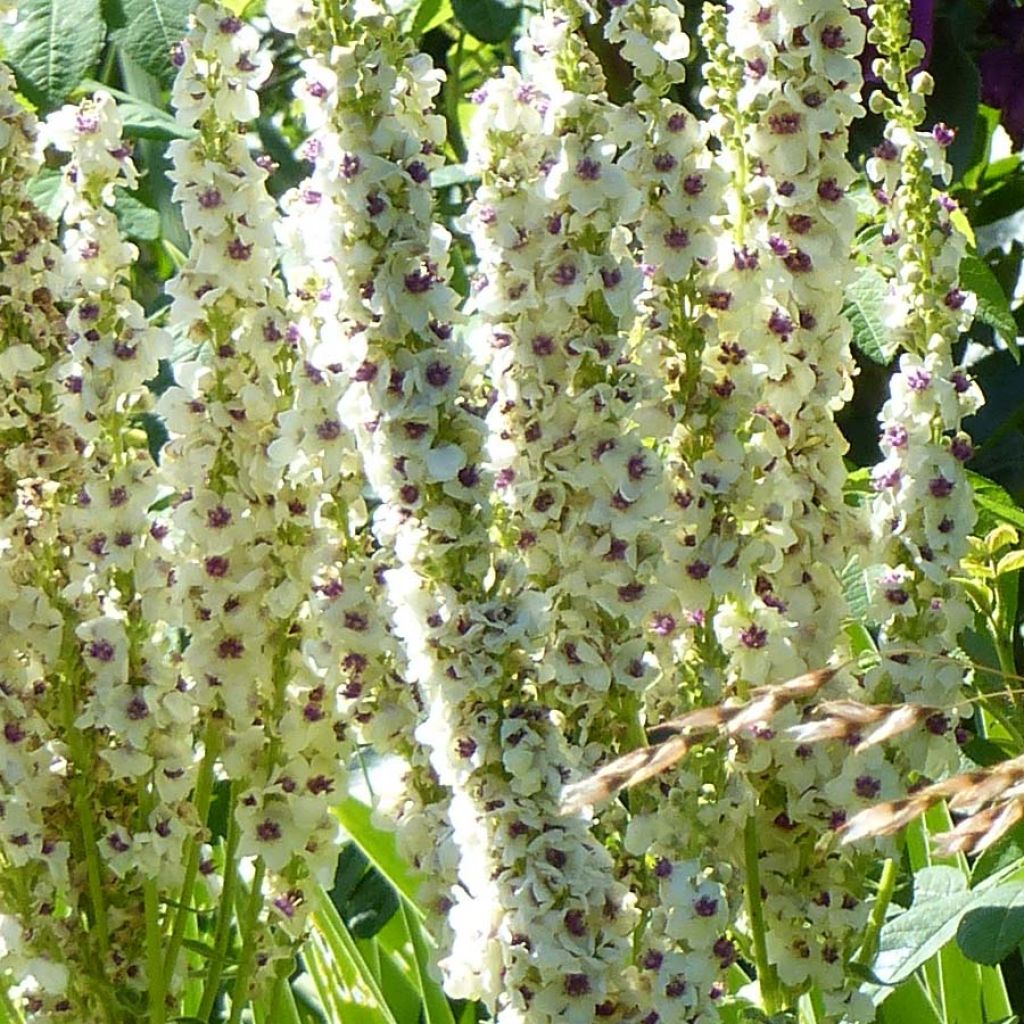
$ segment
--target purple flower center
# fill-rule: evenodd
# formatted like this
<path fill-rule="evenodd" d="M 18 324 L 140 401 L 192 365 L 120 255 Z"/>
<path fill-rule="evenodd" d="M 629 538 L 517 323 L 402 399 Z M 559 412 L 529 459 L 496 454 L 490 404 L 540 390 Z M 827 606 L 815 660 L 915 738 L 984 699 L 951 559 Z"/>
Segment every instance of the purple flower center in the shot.
<path fill-rule="evenodd" d="M 863 775 L 856 778 L 854 785 L 854 790 L 858 796 L 864 799 L 873 799 L 877 797 L 881 789 L 881 782 L 876 778 L 870 775 Z"/>
<path fill-rule="evenodd" d="M 689 233 L 680 227 L 673 227 L 663 235 L 665 244 L 671 249 L 677 251 L 687 248 L 689 245 Z"/>
<path fill-rule="evenodd" d="M 280 825 L 276 822 L 270 819 L 266 819 L 256 826 L 256 833 L 259 839 L 264 842 L 268 842 L 275 841 L 281 838 L 282 832 Z"/>
<path fill-rule="evenodd" d="M 781 135 L 790 135 L 795 134 L 800 131 L 801 127 L 802 119 L 799 113 L 791 111 L 782 113 L 773 114 L 768 117 L 768 122 L 770 130 L 772 134 Z"/>
<path fill-rule="evenodd" d="M 758 649 L 762 648 L 767 644 L 768 634 L 766 629 L 755 624 L 752 624 L 740 632 L 740 640 L 748 649 Z"/>
<path fill-rule="evenodd" d="M 841 27 L 834 25 L 828 25 L 822 30 L 820 38 L 823 45 L 828 49 L 834 50 L 839 49 L 845 45 L 847 41 Z"/>

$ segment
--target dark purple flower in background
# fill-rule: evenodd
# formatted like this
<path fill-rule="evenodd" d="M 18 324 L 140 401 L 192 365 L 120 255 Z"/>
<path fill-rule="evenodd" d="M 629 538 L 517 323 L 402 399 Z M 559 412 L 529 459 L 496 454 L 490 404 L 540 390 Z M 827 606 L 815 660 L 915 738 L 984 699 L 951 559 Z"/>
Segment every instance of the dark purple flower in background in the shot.
<path fill-rule="evenodd" d="M 1008 0 L 995 0 L 990 7 L 984 28 L 991 37 L 991 44 L 979 54 L 977 62 L 981 78 L 981 98 L 983 102 L 1001 111 L 1003 126 L 1013 140 L 1015 148 L 1024 147 L 1024 8 L 1018 7 Z"/>

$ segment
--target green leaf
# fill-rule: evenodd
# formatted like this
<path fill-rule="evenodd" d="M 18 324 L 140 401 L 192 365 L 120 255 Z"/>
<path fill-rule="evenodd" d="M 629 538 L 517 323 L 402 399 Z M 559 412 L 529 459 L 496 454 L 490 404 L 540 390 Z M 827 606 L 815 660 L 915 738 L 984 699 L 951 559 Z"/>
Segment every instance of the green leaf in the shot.
<path fill-rule="evenodd" d="M 356 888 L 367 869 L 369 861 L 356 844 L 349 841 L 343 846 L 337 862 L 333 886 L 330 892 L 332 903 L 342 914 L 344 906 Z"/>
<path fill-rule="evenodd" d="M 1001 522 L 1007 523 L 1020 528 L 1024 528 L 1024 510 L 1020 509 L 1006 490 L 986 477 L 971 471 L 967 471 L 979 517 L 977 529 L 980 533 L 986 533 Z"/>
<path fill-rule="evenodd" d="M 27 192 L 39 210 L 55 221 L 59 219 L 63 211 L 65 205 L 59 193 L 63 175 L 59 169 L 43 167 L 27 185 Z"/>
<path fill-rule="evenodd" d="M 973 907 L 964 914 L 956 933 L 957 943 L 964 955 L 974 962 L 987 965 L 996 965 L 1009 955 L 1024 938 L 1024 887 L 1019 883 L 1012 883 L 989 890 L 986 894 L 982 905 Z"/>
<path fill-rule="evenodd" d="M 889 995 L 882 1004 L 877 1019 L 880 1024 L 947 1024 L 945 1017 L 941 1015 L 930 998 L 919 978 L 915 977 L 910 979 Z"/>
<path fill-rule="evenodd" d="M 479 175 L 475 175 L 469 172 L 465 164 L 447 164 L 436 169 L 430 176 L 430 184 L 432 189 L 439 189 L 456 185 L 461 185 L 479 181 Z"/>
<path fill-rule="evenodd" d="M 520 21 L 520 4 L 514 0 L 451 0 L 451 5 L 456 19 L 463 28 L 480 41 L 494 44 L 501 43 L 509 37 Z"/>
<path fill-rule="evenodd" d="M 961 870 L 946 866 L 921 868 L 915 875 L 913 904 L 908 910 L 886 923 L 881 930 L 878 956 L 874 966 L 875 975 L 886 985 L 895 985 L 908 978 L 937 953 L 955 934 L 962 915 L 973 898 Z"/>
<path fill-rule="evenodd" d="M 416 9 L 416 13 L 408 30 L 413 39 L 418 40 L 435 28 L 452 19 L 453 15 L 451 0 L 423 0 Z"/>
<path fill-rule="evenodd" d="M 6 61 L 15 72 L 20 88 L 32 103 L 47 110 L 58 107 L 95 67 L 106 36 L 106 27 L 101 13 L 100 0 L 26 0 L 19 6 L 19 20 L 0 34 Z"/>
<path fill-rule="evenodd" d="M 864 572 L 859 557 L 854 556 L 842 571 L 841 580 L 844 596 L 848 609 L 848 615 L 851 620 L 862 622 L 867 620 L 870 605 L 868 591 Z"/>
<path fill-rule="evenodd" d="M 350 795 L 333 811 L 351 838 L 379 871 L 402 896 L 415 906 L 418 886 L 413 874 L 397 851 L 394 835 L 373 825 L 371 809 L 354 797 Z"/>
<path fill-rule="evenodd" d="M 877 271 L 870 267 L 859 268 L 857 279 L 847 289 L 848 301 L 844 309 L 853 329 L 853 342 L 865 356 L 882 365 L 888 365 L 895 351 L 895 345 L 882 320 L 883 305 L 888 288 L 885 278 Z"/>
<path fill-rule="evenodd" d="M 173 78 L 175 71 L 170 59 L 172 47 L 186 34 L 189 15 L 196 5 L 195 0 L 119 0 L 125 27 L 114 34 L 118 47 L 140 66 L 166 85 Z"/>
<path fill-rule="evenodd" d="M 962 752 L 975 764 L 981 767 L 988 767 L 1006 760 L 1014 755 L 1006 748 L 998 744 L 989 738 L 974 736 L 961 747 Z M 979 879 L 993 872 L 987 871 L 979 875 L 976 867 L 972 878 Z"/>
<path fill-rule="evenodd" d="M 968 252 L 961 261 L 959 284 L 962 289 L 973 292 L 977 298 L 976 318 L 991 327 L 1007 346 L 1015 361 L 1020 362 L 1020 355 L 1017 344 L 1017 326 L 1008 300 L 999 282 L 987 264 L 976 253 Z"/>
<path fill-rule="evenodd" d="M 115 199 L 114 211 L 122 232 L 130 238 L 140 241 L 154 241 L 160 237 L 160 217 L 158 212 L 147 206 L 125 191 L 119 189 Z"/>
<path fill-rule="evenodd" d="M 1024 823 L 1020 823 L 1012 828 L 1002 839 L 981 854 L 974 864 L 972 872 L 972 882 L 975 886 L 981 881 L 999 871 L 1024 862 Z M 1013 756 L 993 744 L 994 749 L 999 750 L 1001 756 L 995 759 L 1001 761 Z M 976 762 L 985 765 L 984 761 Z"/>
<path fill-rule="evenodd" d="M 1024 550 L 1017 550 L 1009 553 L 1001 558 L 996 566 L 996 574 L 999 575 L 1016 572 L 1024 568 Z"/>
<path fill-rule="evenodd" d="M 342 910 L 350 931 L 357 938 L 366 939 L 371 938 L 379 932 L 399 908 L 399 898 L 394 889 L 377 871 L 373 870 L 364 875 Z"/>

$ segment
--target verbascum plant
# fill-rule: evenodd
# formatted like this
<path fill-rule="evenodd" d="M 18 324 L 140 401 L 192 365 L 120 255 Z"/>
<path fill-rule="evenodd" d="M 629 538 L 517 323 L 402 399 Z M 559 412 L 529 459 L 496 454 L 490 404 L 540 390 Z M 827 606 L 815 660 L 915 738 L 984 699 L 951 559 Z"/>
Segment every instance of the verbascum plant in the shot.
<path fill-rule="evenodd" d="M 834 420 L 853 392 L 845 295 L 854 278 L 857 213 L 848 129 L 862 113 L 858 0 L 704 6 L 702 117 L 678 103 L 692 46 L 678 0 L 551 0 L 525 20 L 516 62 L 475 93 L 467 171 L 480 179 L 454 237 L 439 223 L 433 187 L 447 147 L 438 72 L 385 0 L 267 0 L 269 22 L 299 55 L 294 91 L 306 177 L 275 201 L 255 130 L 271 62 L 255 27 L 204 2 L 176 49 L 170 179 L 189 242 L 154 324 L 131 294 L 136 247 L 123 239 L 114 207 L 137 179 L 114 100 L 104 92 L 50 115 L 41 139 L 63 165 L 57 226 L 32 207 L 27 186 L 41 166 L 37 126 L 0 67 L 0 816 L 0 968 L 14 981 L 8 999 L 27 1022 L 241 1018 L 251 1003 L 270 1021 L 284 1004 L 311 912 L 332 882 L 341 835 L 331 808 L 349 789 L 348 762 L 367 744 L 389 759 L 372 797 L 417 871 L 448 995 L 482 1001 L 501 1024 L 604 1020 L 713 1024 L 729 999 L 771 1015 L 812 1009 L 816 1022 L 870 1020 L 874 1006 L 846 965 L 870 960 L 876 939 L 865 855 L 838 841 L 873 838 L 872 854 L 893 854 L 892 832 L 945 797 L 972 817 L 943 839 L 946 851 L 979 852 L 1019 821 L 1019 761 L 947 779 L 957 760 L 954 719 L 966 675 L 956 649 L 970 612 L 955 578 L 974 523 L 964 422 L 982 398 L 953 353 L 974 306 L 958 279 L 966 243 L 945 195 L 952 129 L 920 130 L 929 83 L 903 0 L 881 0 L 869 10 L 885 136 L 866 164 L 883 224 L 877 245 L 896 370 L 882 415 L 882 457 L 863 508 L 846 501 L 846 443 Z M 843 581 L 864 574 L 879 625 L 877 665 L 853 673 Z M 173 351 L 175 382 L 154 405 L 170 436 L 156 464 L 142 429 L 152 379 Z M 455 289 L 456 246 L 475 253 L 464 304 Z"/>
<path fill-rule="evenodd" d="M 347 733 L 356 702 L 346 689 L 341 660 L 323 656 L 322 629 L 334 625 L 339 644 L 371 627 L 357 592 L 349 598 L 347 617 L 331 604 L 346 588 L 337 580 L 335 511 L 323 494 L 323 472 L 338 472 L 351 448 L 329 401 L 317 403 L 318 375 L 297 359 L 295 332 L 286 315 L 284 290 L 276 275 L 276 204 L 266 191 L 267 170 L 251 154 L 246 126 L 258 113 L 257 89 L 271 71 L 256 31 L 225 10 L 201 5 L 177 54 L 173 100 L 184 137 L 171 145 L 173 188 L 191 243 L 187 259 L 168 289 L 174 299 L 169 311 L 170 328 L 194 346 L 194 357 L 177 365 L 177 384 L 161 396 L 159 408 L 171 434 L 160 469 L 175 494 L 169 515 L 176 570 L 171 593 L 186 637 L 180 659 L 181 687 L 195 706 L 204 754 L 196 789 L 208 802 L 213 783 L 227 790 L 227 834 L 215 848 L 192 846 L 187 865 L 186 900 L 197 878 L 206 878 L 215 910 L 214 946 L 199 1011 L 207 1016 L 216 1001 L 233 930 L 237 928 L 238 966 L 228 985 L 233 1022 L 251 997 L 264 998 L 286 980 L 310 903 L 308 885 L 331 882 L 339 831 L 329 807 L 344 787 Z M 301 444 L 314 468 L 296 464 Z M 175 923 L 172 953 L 184 937 Z M 297 400 L 297 380 L 309 389 Z"/>
<path fill-rule="evenodd" d="M 973 616 L 962 590 L 955 580 L 976 516 L 965 466 L 974 450 L 961 422 L 982 404 L 980 391 L 954 357 L 954 346 L 971 322 L 974 297 L 959 287 L 959 269 L 967 240 L 956 225 L 956 204 L 935 189 L 935 179 L 947 184 L 952 173 L 945 155 L 956 134 L 943 123 L 921 131 L 932 76 L 917 67 L 924 52 L 920 43 L 911 39 L 907 12 L 900 3 L 874 4 L 870 37 L 879 51 L 875 68 L 886 88 L 873 93 L 872 107 L 887 118 L 884 136 L 867 165 L 883 222 L 880 265 L 888 276 L 887 323 L 899 355 L 899 368 L 890 381 L 890 395 L 880 415 L 882 460 L 872 471 L 871 525 L 878 545 L 877 567 L 871 574 L 871 592 L 881 630 L 882 650 L 909 646 L 940 655 L 950 655 Z M 882 701 L 904 701 L 950 709 L 930 719 L 912 746 L 903 743 L 908 767 L 931 777 L 957 764 L 952 715 L 968 669 L 952 659 L 925 675 L 916 670 L 913 659 L 897 653 L 887 658 L 867 683 Z"/>
<path fill-rule="evenodd" d="M 3 803 L 0 834 L 5 864 L 3 888 L 4 969 L 15 981 L 6 998 L 33 1021 L 48 1021 L 72 1008 L 101 1017 L 112 996 L 103 973 L 110 965 L 110 935 L 92 780 L 99 763 L 100 736 L 76 724 L 92 681 L 85 641 L 76 636 L 76 615 L 62 591 L 70 580 L 64 520 L 83 481 L 82 441 L 61 414 L 62 389 L 55 370 L 69 348 L 68 328 L 56 304 L 63 287 L 54 225 L 34 208 L 25 187 L 41 163 L 36 153 L 37 121 L 17 101 L 13 75 L 4 67 L 0 69 L 0 303 L 3 438 L 0 621 L 2 625 Z"/>
<path fill-rule="evenodd" d="M 326 664 L 337 657 L 348 674 L 346 687 L 360 703 L 354 733 L 380 753 L 402 759 L 376 778 L 375 802 L 384 820 L 396 830 L 400 850 L 422 876 L 421 902 L 437 914 L 439 946 L 446 949 L 446 914 L 453 900 L 457 858 L 447 814 L 449 799 L 414 732 L 425 711 L 422 696 L 406 675 L 408 652 L 391 630 L 385 571 L 394 565 L 396 533 L 407 517 L 392 504 L 393 522 L 385 526 L 379 509 L 375 539 L 368 523 L 367 499 L 376 500 L 385 474 L 450 458 L 454 450 L 439 443 L 445 401 L 451 398 L 452 365 L 409 354 L 373 353 L 360 330 L 402 298 L 419 308 L 404 312 L 438 344 L 450 336 L 454 305 L 438 274 L 438 260 L 418 244 L 430 228 L 429 170 L 438 163 L 443 127 L 435 116 L 424 116 L 440 80 L 425 57 L 413 57 L 396 37 L 394 22 L 375 6 L 356 12 L 351 5 L 271 3 L 267 10 L 278 30 L 294 34 L 304 56 L 294 92 L 308 134 L 299 152 L 313 167 L 307 179 L 282 198 L 282 266 L 306 371 L 295 387 L 297 401 L 320 400 L 344 428 L 353 457 L 339 470 L 319 474 L 344 541 L 335 552 L 339 612 L 349 624 L 364 622 L 366 643 L 340 642 L 336 630 L 324 628 L 321 649 Z M 435 398 L 399 426 L 389 426 L 393 455 L 373 449 L 382 414 L 367 404 L 367 391 L 400 410 L 407 381 L 427 381 Z M 476 487 L 473 466 L 460 462 L 446 479 L 447 488 Z M 404 495 L 415 509 L 429 507 L 411 480 Z M 393 311 L 383 328 L 402 342 L 402 323 Z M 301 443 L 290 449 L 291 458 L 302 459 L 310 445 Z"/>

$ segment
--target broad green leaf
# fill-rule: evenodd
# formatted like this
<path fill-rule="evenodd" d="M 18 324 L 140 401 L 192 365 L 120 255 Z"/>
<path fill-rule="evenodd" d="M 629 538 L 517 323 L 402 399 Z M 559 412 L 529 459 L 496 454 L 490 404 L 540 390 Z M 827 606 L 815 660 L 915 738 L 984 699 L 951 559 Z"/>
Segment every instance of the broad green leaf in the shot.
<path fill-rule="evenodd" d="M 60 193 L 60 186 L 63 179 L 62 173 L 59 169 L 43 167 L 27 185 L 27 192 L 39 210 L 55 221 L 59 219 L 63 211 L 65 205 Z"/>
<path fill-rule="evenodd" d="M 418 7 L 409 29 L 409 33 L 416 41 L 435 28 L 452 19 L 453 15 L 451 0 L 422 0 Z"/>
<path fill-rule="evenodd" d="M 914 902 L 908 910 L 886 923 L 881 930 L 878 956 L 872 968 L 883 984 L 894 985 L 908 978 L 936 954 L 956 933 L 962 914 L 973 898 L 967 887 L 967 881 L 959 869 L 946 866 L 921 868 L 914 877 Z"/>
<path fill-rule="evenodd" d="M 973 292 L 977 298 L 976 318 L 991 327 L 1007 346 L 1014 359 L 1019 362 L 1020 356 L 1017 344 L 1017 326 L 1009 302 L 999 282 L 987 264 L 977 254 L 968 252 L 962 259 L 960 267 L 960 286 L 963 290 Z"/>
<path fill-rule="evenodd" d="M 130 238 L 140 241 L 152 241 L 160 238 L 160 217 L 158 212 L 147 206 L 128 193 L 120 190 L 115 198 L 114 211 L 122 232 Z"/>
<path fill-rule="evenodd" d="M 844 597 L 846 601 L 849 618 L 855 621 L 863 622 L 868 618 L 869 606 L 869 597 L 864 573 L 859 558 L 854 556 L 844 569 L 841 576 Z"/>
<path fill-rule="evenodd" d="M 118 0 L 124 15 L 124 28 L 116 32 L 116 41 L 121 50 L 140 66 L 162 82 L 167 83 L 172 79 L 175 71 L 170 58 L 173 45 L 185 35 L 189 15 L 196 5 L 196 0 Z"/>
<path fill-rule="evenodd" d="M 973 492 L 975 504 L 979 513 L 978 532 L 986 533 L 1000 522 L 1005 522 L 1020 528 L 1024 528 L 1024 511 L 1018 507 L 1008 492 L 999 485 L 979 474 L 969 471 L 968 476 Z"/>
<path fill-rule="evenodd" d="M 1024 567 L 1024 550 L 1018 550 L 1009 553 L 1001 558 L 997 564 L 996 569 L 996 574 L 1001 575 L 1007 573 L 1017 572 Z"/>
<path fill-rule="evenodd" d="M 957 944 L 964 955 L 976 963 L 988 965 L 998 964 L 1011 953 L 1024 938 L 1024 887 L 1019 882 L 999 886 L 987 891 L 980 905 L 972 906 L 963 916 L 956 933 Z"/>
<path fill-rule="evenodd" d="M 853 327 L 853 342 L 865 356 L 882 365 L 887 365 L 895 352 L 895 344 L 891 339 L 891 334 L 884 325 L 882 317 L 883 305 L 888 287 L 884 277 L 871 267 L 858 268 L 858 277 L 847 289 L 848 302 L 843 310 Z"/>
<path fill-rule="evenodd" d="M 391 885 L 415 907 L 418 885 L 413 874 L 397 851 L 394 835 L 378 828 L 373 824 L 371 809 L 354 797 L 349 796 L 333 811 L 350 837 Z"/>
<path fill-rule="evenodd" d="M 502 42 L 510 36 L 520 21 L 520 5 L 518 0 L 451 0 L 451 5 L 456 19 L 463 28 L 473 36 L 483 42 L 496 44 Z"/>
<path fill-rule="evenodd" d="M 6 61 L 16 73 L 19 86 L 32 103 L 47 110 L 58 107 L 94 69 L 104 42 L 106 27 L 101 13 L 100 0 L 26 0 L 19 6 L 19 18 L 13 27 L 6 28 L 0 35 Z"/>

